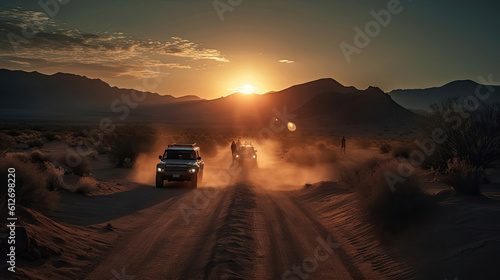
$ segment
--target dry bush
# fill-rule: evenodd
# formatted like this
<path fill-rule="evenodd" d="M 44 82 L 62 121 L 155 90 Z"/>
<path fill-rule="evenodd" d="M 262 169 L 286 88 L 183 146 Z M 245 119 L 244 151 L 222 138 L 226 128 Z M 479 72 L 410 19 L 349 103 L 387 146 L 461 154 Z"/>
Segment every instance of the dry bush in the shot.
<path fill-rule="evenodd" d="M 57 140 L 57 136 L 58 136 L 55 132 L 48 130 L 50 131 L 44 131 L 42 134 L 42 136 L 46 138 L 49 141 Z"/>
<path fill-rule="evenodd" d="M 392 148 L 392 152 L 393 156 L 397 158 L 400 157 L 405 158 L 409 158 L 410 156 L 410 154 L 414 149 L 411 145 L 403 143 Z"/>
<path fill-rule="evenodd" d="M 25 143 L 27 144 L 29 148 L 37 147 L 38 148 L 42 148 L 44 143 L 43 142 L 41 139 L 32 139 L 30 140 L 29 140 Z"/>
<path fill-rule="evenodd" d="M 81 177 L 78 182 L 74 192 L 79 194 L 86 195 L 93 191 L 93 190 L 97 189 L 98 183 L 94 178 L 90 177 Z"/>
<path fill-rule="evenodd" d="M 154 129 L 147 127 L 117 127 L 113 133 L 107 134 L 105 135 L 103 143 L 106 146 L 110 147 L 109 156 L 110 161 L 115 164 L 116 167 L 124 167 L 125 159 L 129 158 L 132 165 L 137 157 L 140 153 L 148 152 L 153 146 L 154 141 L 156 138 L 156 132 Z"/>
<path fill-rule="evenodd" d="M 338 161 L 338 151 L 336 146 L 328 145 L 320 143 L 315 146 L 304 146 L 298 147 L 288 150 L 285 156 L 287 159 L 287 161 L 301 166 L 308 166 L 312 167 L 319 164 L 325 164 L 334 163 Z"/>
<path fill-rule="evenodd" d="M 15 145 L 15 141 L 13 137 L 9 135 L 1 133 L 0 134 L 0 155 L 1 155 L 7 152 Z"/>
<path fill-rule="evenodd" d="M 386 154 L 390 152 L 392 149 L 392 145 L 387 143 L 383 144 L 382 144 L 379 149 L 382 154 Z"/>
<path fill-rule="evenodd" d="M 57 163 L 61 164 L 66 170 L 80 176 L 86 176 L 91 174 L 91 166 L 88 158 L 77 153 L 73 150 L 71 150 L 61 154 L 57 157 Z"/>
<path fill-rule="evenodd" d="M 0 173 L 3 182 L 7 183 L 8 171 L 9 168 L 15 168 L 15 174 L 16 204 L 44 213 L 48 213 L 56 208 L 59 198 L 58 192 L 49 190 L 48 185 L 48 174 L 44 171 L 39 169 L 37 165 L 31 162 L 22 161 L 21 158 L 13 154 L 7 154 L 0 162 Z M 1 197 L 6 198 L 7 196 L 7 187 L 2 187 L 0 190 Z M 0 200 L 2 211 L 6 211 L 6 200 Z"/>
<path fill-rule="evenodd" d="M 458 99 L 451 99 L 440 104 L 436 104 L 432 106 L 433 112 L 420 120 L 420 127 L 423 133 L 424 138 L 429 139 L 433 139 L 433 133 L 437 130 L 442 131 L 445 136 L 441 144 L 436 144 L 435 152 L 427 157 L 423 166 L 444 169 L 448 167 L 448 162 L 454 158 L 465 159 L 472 165 L 478 168 L 487 169 L 497 167 L 500 162 L 500 135 L 499 131 L 500 119 L 500 107 L 498 104 L 494 105 L 482 104 L 476 111 L 468 111 L 463 108 L 463 113 L 457 112 L 457 108 L 459 104 Z"/>
<path fill-rule="evenodd" d="M 358 191 L 363 206 L 369 220 L 380 226 L 383 229 L 391 231 L 398 231 L 407 228 L 411 223 L 416 221 L 428 214 L 432 206 L 431 200 L 429 196 L 425 194 L 421 187 L 420 181 L 416 177 L 412 176 L 405 178 L 403 182 L 396 182 L 392 189 L 387 179 L 388 174 L 398 174 L 398 167 L 400 163 L 395 160 L 383 160 L 375 158 L 364 163 L 341 170 L 341 180 Z"/>
<path fill-rule="evenodd" d="M 33 150 L 29 155 L 29 161 L 30 161 L 38 165 L 43 164 L 46 162 L 52 162 L 53 160 L 54 159 L 50 156 L 38 150 Z"/>
<path fill-rule="evenodd" d="M 484 175 L 484 169 L 476 167 L 468 162 L 467 160 L 457 158 L 453 158 L 455 159 L 449 160 L 446 168 L 441 174 L 441 181 L 449 185 L 454 189 L 457 194 L 472 195 L 480 195 L 480 189 Z"/>
<path fill-rule="evenodd" d="M 94 150 L 95 151 L 90 152 L 88 156 L 90 159 L 97 159 L 97 158 L 99 154 L 98 152 Z"/>

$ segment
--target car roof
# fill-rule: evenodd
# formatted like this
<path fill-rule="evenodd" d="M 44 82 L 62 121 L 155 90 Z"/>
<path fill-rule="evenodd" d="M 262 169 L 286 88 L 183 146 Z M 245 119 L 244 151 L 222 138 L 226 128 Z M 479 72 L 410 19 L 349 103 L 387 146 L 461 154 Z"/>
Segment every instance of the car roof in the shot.
<path fill-rule="evenodd" d="M 199 147 L 190 147 L 192 148 L 186 147 L 170 147 L 165 150 L 169 150 L 186 151 L 190 151 L 199 150 Z"/>

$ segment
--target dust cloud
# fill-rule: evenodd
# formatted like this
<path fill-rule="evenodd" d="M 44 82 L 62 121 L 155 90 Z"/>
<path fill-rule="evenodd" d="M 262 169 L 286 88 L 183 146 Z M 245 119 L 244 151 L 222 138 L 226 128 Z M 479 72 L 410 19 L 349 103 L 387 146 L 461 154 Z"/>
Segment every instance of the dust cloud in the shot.
<path fill-rule="evenodd" d="M 154 185 L 156 165 L 159 161 L 158 156 L 162 154 L 168 144 L 179 142 L 196 142 L 200 147 L 202 157 L 205 163 L 204 175 L 202 187 L 213 187 L 222 188 L 243 181 L 248 182 L 260 188 L 275 190 L 291 190 L 300 188 L 309 183 L 334 180 L 336 165 L 339 158 L 338 147 L 330 144 L 326 141 L 321 141 L 304 143 L 300 141 L 291 144 L 288 140 L 285 145 L 280 139 L 273 139 L 261 141 L 249 138 L 241 138 L 241 142 L 250 141 L 257 151 L 257 158 L 258 168 L 252 168 L 239 165 L 233 162 L 229 143 L 238 138 L 221 141 L 213 141 L 208 137 L 200 137 L 203 139 L 186 139 L 187 137 L 180 135 L 170 135 L 166 133 L 159 133 L 155 142 L 149 152 L 143 153 L 138 156 L 129 179 L 138 183 Z M 228 143 L 222 146 L 221 143 Z"/>

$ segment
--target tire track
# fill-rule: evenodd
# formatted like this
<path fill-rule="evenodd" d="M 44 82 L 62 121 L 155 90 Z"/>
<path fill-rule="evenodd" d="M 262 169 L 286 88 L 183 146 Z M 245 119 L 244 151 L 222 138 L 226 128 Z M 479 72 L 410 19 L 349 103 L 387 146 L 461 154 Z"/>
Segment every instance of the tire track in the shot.
<path fill-rule="evenodd" d="M 218 223 L 218 228 L 215 233 L 216 239 L 207 263 L 205 267 L 205 280 L 218 279 L 249 279 L 255 258 L 255 242 L 253 234 L 253 218 L 256 206 L 256 195 L 252 187 L 244 183 L 240 183 L 232 187 L 232 199 L 225 216 L 221 217 Z"/>

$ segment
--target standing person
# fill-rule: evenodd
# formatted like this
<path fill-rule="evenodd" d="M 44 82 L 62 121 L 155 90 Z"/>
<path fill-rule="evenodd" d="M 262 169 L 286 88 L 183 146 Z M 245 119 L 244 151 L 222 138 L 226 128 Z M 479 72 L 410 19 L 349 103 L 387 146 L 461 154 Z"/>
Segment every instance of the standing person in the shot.
<path fill-rule="evenodd" d="M 231 149 L 233 159 L 234 161 L 236 149 L 236 143 L 233 141 L 232 140 Z"/>
<path fill-rule="evenodd" d="M 341 141 L 341 152 L 343 151 L 345 155 L 346 151 L 346 139 L 344 135 Z"/>
<path fill-rule="evenodd" d="M 238 148 L 242 145 L 240 139 L 238 139 L 236 143 L 237 147 Z"/>

